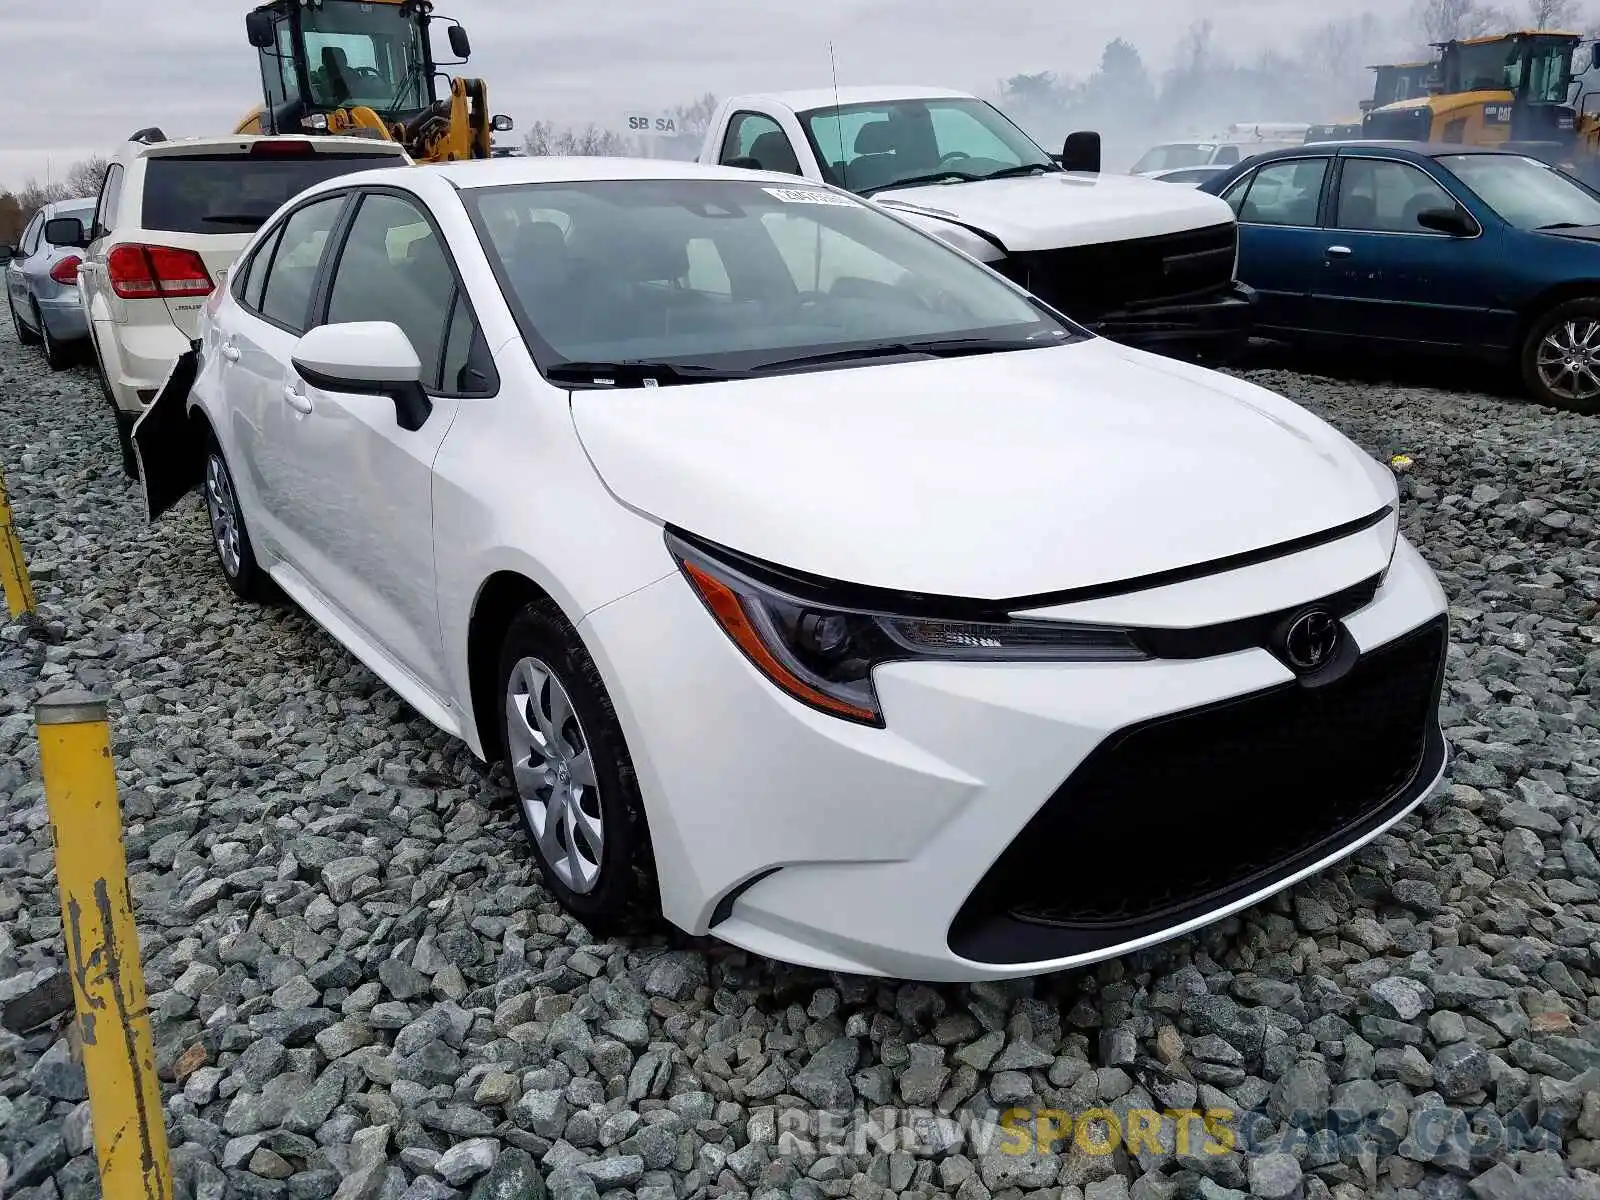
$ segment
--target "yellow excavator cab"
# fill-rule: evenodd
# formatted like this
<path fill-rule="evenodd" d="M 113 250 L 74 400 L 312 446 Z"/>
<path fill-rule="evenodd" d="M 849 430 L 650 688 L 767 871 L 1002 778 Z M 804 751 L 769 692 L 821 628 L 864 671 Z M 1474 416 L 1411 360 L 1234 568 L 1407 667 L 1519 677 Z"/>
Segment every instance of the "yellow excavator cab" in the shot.
<path fill-rule="evenodd" d="M 1371 109 L 1424 96 L 1438 67 L 1434 60 L 1368 66 L 1375 74 L 1373 97 L 1361 101 L 1359 106 L 1363 114 Z"/>
<path fill-rule="evenodd" d="M 1557 161 L 1570 153 L 1577 134 L 1577 113 L 1570 104 L 1573 54 L 1584 39 L 1577 33 L 1545 30 L 1521 30 L 1508 33 L 1439 43 L 1440 58 L 1426 94 L 1372 107 L 1365 117 L 1365 133 L 1370 138 L 1456 143 L 1492 147 L 1520 147 Z"/>
<path fill-rule="evenodd" d="M 260 60 L 263 100 L 234 130 L 242 134 L 325 133 L 376 137 L 400 142 L 417 163 L 491 158 L 493 133 L 513 128 L 509 117 L 489 115 L 486 84 L 480 79 L 453 78 L 442 95 L 439 87 L 440 67 L 464 64 L 471 56 L 470 39 L 461 23 L 434 14 L 432 0 L 269 0 L 246 15 L 246 33 Z M 434 60 L 432 26 L 444 24 L 453 63 Z"/>

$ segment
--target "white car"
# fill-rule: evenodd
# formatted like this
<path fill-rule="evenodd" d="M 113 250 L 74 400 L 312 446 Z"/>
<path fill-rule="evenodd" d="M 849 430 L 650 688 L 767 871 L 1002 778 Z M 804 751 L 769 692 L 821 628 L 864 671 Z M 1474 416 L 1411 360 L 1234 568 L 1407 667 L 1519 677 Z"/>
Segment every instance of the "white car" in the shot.
<path fill-rule="evenodd" d="M 1400 526 L 1395 476 L 1318 418 L 1261 387 L 1090 336 L 985 267 L 874 203 L 785 175 L 662 161 L 524 158 L 357 175 L 313 188 L 272 219 L 202 315 L 201 337 L 135 430 L 152 519 L 202 484 L 222 574 L 247 599 L 275 584 L 424 716 L 488 761 L 504 760 L 548 888 L 569 911 L 601 930 L 642 911 L 762 954 L 823 969 L 947 981 L 1024 976 L 1115 956 L 1218 920 L 1345 856 L 1407 814 L 1439 780 L 1446 758 L 1437 713 L 1447 641 L 1444 595 Z"/>
<path fill-rule="evenodd" d="M 114 412 L 126 471 L 135 470 L 128 432 L 196 335 L 199 307 L 265 218 L 305 187 L 343 173 L 411 163 L 397 143 L 358 137 L 301 135 L 171 139 L 154 129 L 137 132 L 112 158 L 88 228 L 80 220 L 55 223 L 53 244 L 79 249 L 78 290 L 104 395 Z"/>

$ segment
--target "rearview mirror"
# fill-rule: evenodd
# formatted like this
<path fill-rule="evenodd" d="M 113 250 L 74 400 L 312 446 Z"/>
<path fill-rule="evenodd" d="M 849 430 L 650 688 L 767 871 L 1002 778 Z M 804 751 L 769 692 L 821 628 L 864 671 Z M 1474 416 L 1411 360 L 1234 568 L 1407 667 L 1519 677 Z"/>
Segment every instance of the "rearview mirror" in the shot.
<path fill-rule="evenodd" d="M 290 358 L 296 371 L 309 386 L 328 392 L 387 397 L 393 402 L 399 427 L 412 432 L 422 428 L 432 411 L 432 403 L 421 382 L 421 362 L 407 335 L 393 322 L 353 322 L 325 325 L 312 329 L 295 344 Z"/>
<path fill-rule="evenodd" d="M 276 43 L 276 22 L 273 14 L 268 11 L 257 10 L 247 14 L 246 19 L 247 38 L 251 46 L 258 49 L 271 49 Z"/>
<path fill-rule="evenodd" d="M 49 245 L 61 247 L 83 248 L 89 243 L 83 222 L 79 218 L 63 217 L 50 219 L 45 224 L 43 230 L 43 238 Z"/>
<path fill-rule="evenodd" d="M 462 25 L 451 25 L 448 30 L 448 42 L 451 52 L 456 58 L 467 59 L 471 57 L 471 44 L 469 35 Z"/>
<path fill-rule="evenodd" d="M 1469 237 L 1476 233 L 1476 224 L 1468 213 L 1459 207 L 1453 208 L 1440 207 L 1424 210 L 1417 214 L 1417 222 L 1423 228 L 1457 237 Z"/>
<path fill-rule="evenodd" d="M 1071 172 L 1099 173 L 1101 169 L 1101 137 L 1096 131 L 1077 131 L 1066 136 L 1060 161 L 1064 170 Z"/>

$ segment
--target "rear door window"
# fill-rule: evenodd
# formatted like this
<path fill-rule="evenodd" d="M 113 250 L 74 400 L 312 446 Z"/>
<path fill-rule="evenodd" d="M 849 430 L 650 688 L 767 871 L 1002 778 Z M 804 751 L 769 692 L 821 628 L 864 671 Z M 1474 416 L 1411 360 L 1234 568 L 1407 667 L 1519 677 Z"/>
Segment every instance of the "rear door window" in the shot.
<path fill-rule="evenodd" d="M 169 156 L 147 159 L 141 226 L 147 230 L 189 234 L 235 234 L 251 232 L 282 205 L 306 188 L 337 176 L 398 165 L 405 160 L 399 155 L 317 153 L 306 157 L 260 157 L 249 155 Z"/>
<path fill-rule="evenodd" d="M 299 335 L 305 330 L 317 274 L 330 232 L 342 212 L 347 197 L 341 193 L 305 206 L 291 214 L 286 221 L 269 265 L 261 299 L 260 315 L 289 331 Z"/>

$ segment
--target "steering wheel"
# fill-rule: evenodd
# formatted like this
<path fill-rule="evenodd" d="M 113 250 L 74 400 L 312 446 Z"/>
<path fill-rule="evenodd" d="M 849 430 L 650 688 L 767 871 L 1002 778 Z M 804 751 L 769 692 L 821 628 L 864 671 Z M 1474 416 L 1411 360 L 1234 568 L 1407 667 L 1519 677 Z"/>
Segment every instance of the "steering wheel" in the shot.
<path fill-rule="evenodd" d="M 385 78 L 382 72 L 374 67 L 363 66 L 351 68 L 354 74 L 359 78 L 369 78 L 384 82 Z"/>
<path fill-rule="evenodd" d="M 942 166 L 946 163 L 953 160 L 973 157 L 969 153 L 961 150 L 953 150 L 944 154 L 940 157 L 938 165 Z"/>

